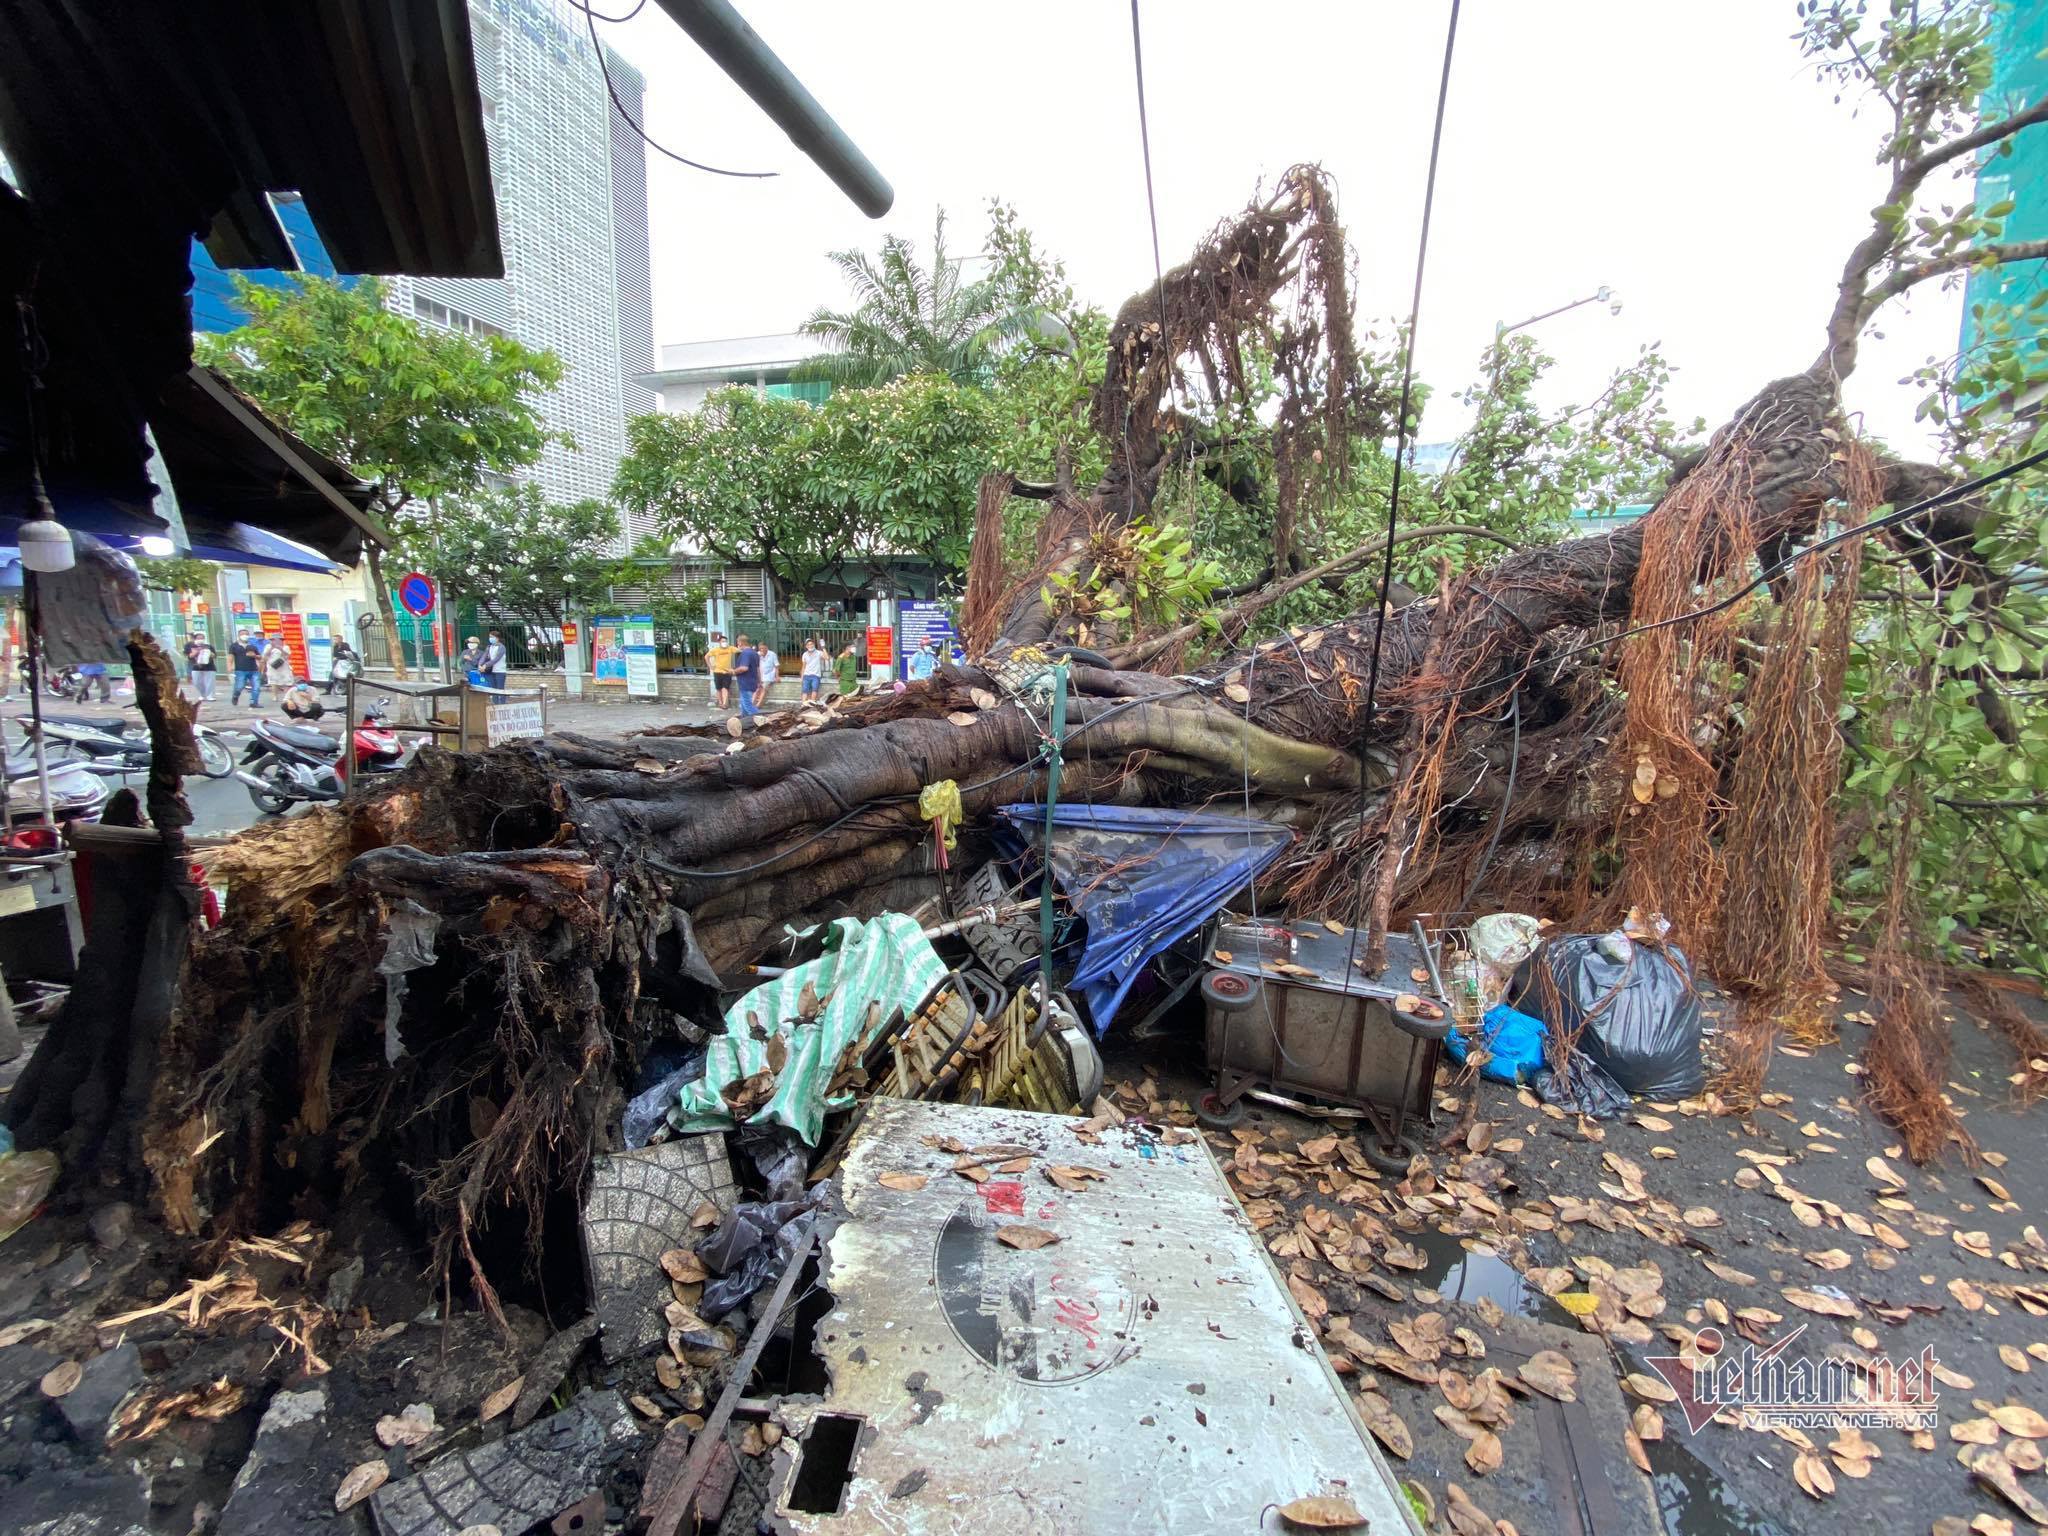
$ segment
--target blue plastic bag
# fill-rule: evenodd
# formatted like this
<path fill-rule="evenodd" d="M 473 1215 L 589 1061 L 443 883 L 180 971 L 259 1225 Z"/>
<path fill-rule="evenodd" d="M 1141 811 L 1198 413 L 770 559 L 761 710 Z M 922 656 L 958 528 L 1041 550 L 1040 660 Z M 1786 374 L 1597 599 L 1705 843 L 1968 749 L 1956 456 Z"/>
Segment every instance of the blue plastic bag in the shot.
<path fill-rule="evenodd" d="M 1544 1066 L 1545 1025 L 1538 1019 L 1501 1004 L 1489 1009 L 1483 1017 L 1478 1041 L 1492 1054 L 1479 1070 L 1482 1077 L 1502 1083 L 1519 1084 L 1530 1082 Z M 1464 1062 L 1473 1042 L 1454 1026 L 1445 1036 L 1445 1048 L 1455 1061 Z"/>

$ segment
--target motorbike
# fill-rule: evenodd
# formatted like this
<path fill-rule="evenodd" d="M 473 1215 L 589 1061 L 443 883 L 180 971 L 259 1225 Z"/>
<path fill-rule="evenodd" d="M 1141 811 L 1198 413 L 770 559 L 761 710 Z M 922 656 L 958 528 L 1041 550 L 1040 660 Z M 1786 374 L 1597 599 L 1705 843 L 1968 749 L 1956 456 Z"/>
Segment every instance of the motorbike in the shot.
<path fill-rule="evenodd" d="M 339 801 L 347 791 L 338 769 L 342 747 L 340 740 L 314 729 L 262 719 L 250 727 L 250 739 L 234 777 L 248 787 L 253 803 L 266 814 L 281 814 L 296 803 Z M 371 706 L 350 734 L 351 776 L 394 771 L 405 765 L 407 754 L 396 733 L 386 726 L 382 706 Z"/>
<path fill-rule="evenodd" d="M 97 821 L 110 794 L 103 776 L 76 762 L 50 762 L 48 768 L 51 802 L 58 822 Z M 55 846 L 30 848 L 21 839 L 28 835 L 15 830 L 41 818 L 41 799 L 35 782 L 37 767 L 32 751 L 19 751 L 4 758 L 6 822 L 10 844 L 16 851 L 46 852 Z M 48 841 L 47 828 L 42 835 Z"/>
<path fill-rule="evenodd" d="M 101 719 L 45 716 L 41 725 L 47 752 L 56 754 L 52 761 L 78 762 L 96 770 L 123 773 L 147 771 L 152 753 L 146 728 L 125 718 Z M 195 723 L 193 730 L 203 774 L 214 779 L 226 778 L 233 772 L 234 756 L 217 729 Z M 34 732 L 34 723 L 26 718 L 21 723 L 25 734 Z"/>

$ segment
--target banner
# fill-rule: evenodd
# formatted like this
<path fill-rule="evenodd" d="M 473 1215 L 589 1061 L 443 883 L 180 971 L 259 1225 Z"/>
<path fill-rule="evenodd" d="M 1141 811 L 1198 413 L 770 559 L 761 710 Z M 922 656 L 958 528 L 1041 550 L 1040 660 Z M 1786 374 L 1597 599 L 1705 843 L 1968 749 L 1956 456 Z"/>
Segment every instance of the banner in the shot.
<path fill-rule="evenodd" d="M 310 613 L 304 616 L 304 644 L 310 670 L 306 674 L 309 680 L 325 684 L 332 670 L 333 642 L 331 616 L 325 613 Z"/>
<path fill-rule="evenodd" d="M 655 634 L 651 615 L 627 617 L 623 622 L 622 633 L 628 694 L 636 696 L 653 697 L 660 695 Z"/>
<path fill-rule="evenodd" d="M 870 626 L 866 632 L 867 660 L 871 667 L 890 668 L 894 664 L 895 631 L 885 626 Z"/>
<path fill-rule="evenodd" d="M 294 675 L 301 679 L 312 680 L 308 664 L 309 660 L 305 631 L 304 617 L 296 613 L 281 614 L 281 635 L 291 659 Z"/>
<path fill-rule="evenodd" d="M 938 659 L 942 662 L 949 660 L 954 637 L 952 618 L 947 605 L 939 602 L 906 601 L 900 604 L 898 627 L 901 654 L 906 660 L 917 653 L 927 638 L 938 640 Z"/>
<path fill-rule="evenodd" d="M 594 683 L 600 686 L 628 686 L 628 673 L 622 620 L 613 618 L 596 618 L 591 621 L 591 673 Z"/>

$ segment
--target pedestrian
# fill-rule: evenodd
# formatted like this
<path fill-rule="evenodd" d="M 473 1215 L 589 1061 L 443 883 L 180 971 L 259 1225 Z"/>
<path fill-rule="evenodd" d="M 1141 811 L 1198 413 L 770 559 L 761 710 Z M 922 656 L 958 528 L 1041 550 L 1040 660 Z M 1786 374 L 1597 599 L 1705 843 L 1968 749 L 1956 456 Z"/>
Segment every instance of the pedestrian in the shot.
<path fill-rule="evenodd" d="M 345 689 L 347 681 L 361 673 L 361 657 L 345 639 L 337 637 L 332 643 L 329 676 L 323 685 L 322 692 L 330 697 L 338 689 Z"/>
<path fill-rule="evenodd" d="M 761 681 L 761 657 L 748 636 L 742 632 L 737 638 L 733 675 L 737 689 L 739 717 L 743 720 L 754 717 L 758 712 L 758 692 Z"/>
<path fill-rule="evenodd" d="M 231 705 L 239 703 L 245 686 L 249 690 L 251 708 L 261 708 L 261 695 L 260 648 L 252 643 L 248 630 L 238 630 L 229 652 L 233 677 Z"/>
<path fill-rule="evenodd" d="M 213 700 L 217 673 L 216 655 L 210 641 L 204 634 L 194 633 L 186 648 L 188 669 L 196 700 L 202 705 Z"/>
<path fill-rule="evenodd" d="M 270 642 L 263 659 L 264 678 L 275 693 L 281 693 L 297 680 L 288 646 L 279 638 Z"/>
<path fill-rule="evenodd" d="M 78 670 L 83 681 L 80 700 L 82 703 L 95 685 L 101 701 L 111 701 L 111 687 L 106 663 L 94 661 L 79 664 Z"/>
<path fill-rule="evenodd" d="M 472 686 L 482 686 L 483 680 L 479 667 L 482 648 L 478 637 L 471 636 L 465 638 L 464 645 L 459 658 L 459 662 L 467 682 Z"/>
<path fill-rule="evenodd" d="M 815 700 L 821 692 L 827 659 L 823 644 L 815 638 L 806 642 L 801 662 L 801 696 L 807 701 Z"/>
<path fill-rule="evenodd" d="M 498 690 L 505 690 L 508 661 L 508 650 L 499 631 L 492 629 L 487 632 L 486 642 L 479 657 L 477 665 L 486 686 Z"/>
<path fill-rule="evenodd" d="M 759 649 L 760 679 L 756 703 L 757 712 L 766 706 L 769 700 L 770 691 L 779 679 L 779 657 L 771 641 L 764 640 Z"/>
<path fill-rule="evenodd" d="M 929 680 L 934 674 L 938 660 L 935 641 L 927 637 L 922 643 L 910 662 L 909 674 L 911 681 Z"/>
<path fill-rule="evenodd" d="M 836 659 L 835 665 L 838 694 L 849 696 L 858 690 L 858 655 L 855 645 L 849 642 Z"/>
<path fill-rule="evenodd" d="M 726 640 L 722 632 L 713 631 L 706 655 L 706 660 L 712 686 L 712 702 L 720 709 L 731 708 L 730 697 L 734 680 L 734 665 L 737 648 Z"/>

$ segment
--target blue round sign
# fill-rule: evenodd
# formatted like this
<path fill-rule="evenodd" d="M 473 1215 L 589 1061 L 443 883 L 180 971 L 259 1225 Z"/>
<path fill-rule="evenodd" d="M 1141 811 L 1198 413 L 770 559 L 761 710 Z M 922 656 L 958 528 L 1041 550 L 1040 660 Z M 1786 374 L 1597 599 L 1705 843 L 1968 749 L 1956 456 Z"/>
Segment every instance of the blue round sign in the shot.
<path fill-rule="evenodd" d="M 429 615 L 434 609 L 436 597 L 435 583 L 425 573 L 412 572 L 404 576 L 398 586 L 398 594 L 401 605 L 412 615 L 422 617 Z"/>

